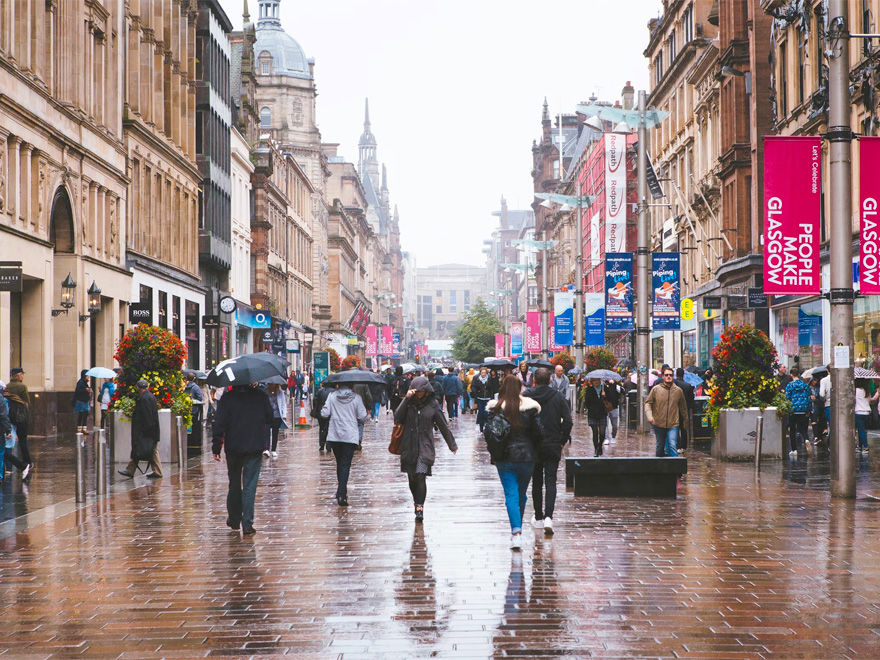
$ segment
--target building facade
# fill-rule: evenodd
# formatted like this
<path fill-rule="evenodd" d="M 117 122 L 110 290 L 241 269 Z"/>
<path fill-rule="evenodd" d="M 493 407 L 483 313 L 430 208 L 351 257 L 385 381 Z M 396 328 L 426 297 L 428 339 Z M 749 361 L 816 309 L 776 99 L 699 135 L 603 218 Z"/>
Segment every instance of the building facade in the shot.
<path fill-rule="evenodd" d="M 439 340 L 453 338 L 456 330 L 477 299 L 488 300 L 487 277 L 486 268 L 459 264 L 444 264 L 416 269 L 417 326 L 421 331 L 425 331 L 425 339 Z"/>

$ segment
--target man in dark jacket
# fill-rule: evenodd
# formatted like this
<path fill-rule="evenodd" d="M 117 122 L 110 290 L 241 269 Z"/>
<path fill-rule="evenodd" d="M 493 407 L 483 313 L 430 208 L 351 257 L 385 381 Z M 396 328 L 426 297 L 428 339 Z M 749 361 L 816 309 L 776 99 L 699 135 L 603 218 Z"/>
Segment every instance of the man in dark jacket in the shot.
<path fill-rule="evenodd" d="M 563 445 L 570 440 L 572 425 L 571 411 L 567 401 L 558 391 L 550 387 L 551 372 L 546 368 L 539 368 L 534 375 L 535 386 L 524 391 L 523 396 L 536 400 L 541 405 L 540 417 L 544 432 L 543 439 L 534 468 L 532 482 L 533 505 L 535 513 L 532 523 L 534 527 L 543 527 L 546 535 L 553 535 L 552 519 L 555 507 L 557 473 Z M 546 503 L 542 495 L 542 485 L 546 490 Z"/>
<path fill-rule="evenodd" d="M 141 459 L 136 459 L 135 447 L 152 445 L 152 454 L 149 460 L 149 466 L 151 470 L 146 476 L 152 479 L 162 478 L 162 472 L 158 449 L 160 434 L 157 400 L 150 391 L 148 382 L 142 379 L 137 382 L 138 393 L 131 420 L 131 442 L 132 448 L 131 459 L 124 471 L 118 471 L 124 476 L 132 478 Z"/>
<path fill-rule="evenodd" d="M 255 494 L 262 462 L 261 456 L 268 426 L 272 425 L 274 415 L 268 396 L 263 389 L 250 386 L 238 386 L 223 395 L 218 405 L 213 422 L 212 454 L 215 461 L 219 462 L 221 446 L 225 447 L 229 484 L 227 498 L 228 517 L 226 523 L 232 529 L 237 531 L 240 525 L 245 536 L 256 533 L 253 526 Z"/>
<path fill-rule="evenodd" d="M 428 378 L 438 404 L 442 410 L 444 397 L 443 388 L 443 377 L 441 368 L 436 370 L 437 371 L 427 373 Z"/>
<path fill-rule="evenodd" d="M 679 441 L 677 445 L 678 449 L 686 449 L 692 430 L 692 424 L 695 401 L 694 387 L 684 380 L 684 368 L 678 367 L 675 373 L 674 384 L 680 388 L 684 394 L 687 411 L 687 418 L 682 424 L 680 432 Z"/>
<path fill-rule="evenodd" d="M 310 416 L 318 421 L 319 427 L 319 451 L 324 451 L 326 448 L 327 437 L 329 428 L 329 419 L 319 415 L 323 406 L 332 390 L 323 380 L 320 387 L 315 393 L 312 402 Z"/>
<path fill-rule="evenodd" d="M 446 404 L 448 417 L 452 419 L 456 418 L 458 414 L 457 403 L 459 398 L 463 393 L 463 387 L 454 367 L 450 367 L 447 374 L 443 380 L 443 392 Z"/>

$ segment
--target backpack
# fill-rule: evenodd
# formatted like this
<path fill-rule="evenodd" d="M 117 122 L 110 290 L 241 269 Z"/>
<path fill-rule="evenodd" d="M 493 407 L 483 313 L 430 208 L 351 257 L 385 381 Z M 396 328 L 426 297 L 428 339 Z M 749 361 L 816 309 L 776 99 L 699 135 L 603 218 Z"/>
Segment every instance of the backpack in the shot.
<path fill-rule="evenodd" d="M 491 413 L 484 427 L 484 437 L 492 462 L 504 459 L 511 430 L 510 423 L 504 416 L 500 410 Z"/>

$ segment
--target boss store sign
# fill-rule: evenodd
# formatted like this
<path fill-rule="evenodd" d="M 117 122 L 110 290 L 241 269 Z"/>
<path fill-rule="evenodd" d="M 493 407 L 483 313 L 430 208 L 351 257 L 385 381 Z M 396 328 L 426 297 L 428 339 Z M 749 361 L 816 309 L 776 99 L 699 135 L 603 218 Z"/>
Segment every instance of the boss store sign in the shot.
<path fill-rule="evenodd" d="M 140 323 L 152 324 L 152 303 L 150 302 L 129 303 L 129 322 L 133 325 Z"/>

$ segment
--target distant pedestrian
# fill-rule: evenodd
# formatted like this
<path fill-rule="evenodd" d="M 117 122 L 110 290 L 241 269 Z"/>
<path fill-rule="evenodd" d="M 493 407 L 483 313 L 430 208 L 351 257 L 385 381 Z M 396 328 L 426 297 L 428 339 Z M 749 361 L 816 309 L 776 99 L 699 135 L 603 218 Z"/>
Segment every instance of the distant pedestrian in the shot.
<path fill-rule="evenodd" d="M 188 446 L 192 446 L 200 449 L 202 445 L 202 416 L 204 409 L 204 404 L 202 390 L 196 381 L 196 377 L 194 373 L 190 371 L 185 374 L 185 382 L 184 393 L 189 397 L 191 404 L 191 423 L 188 435 L 187 442 Z"/>
<path fill-rule="evenodd" d="M 21 472 L 23 480 L 27 481 L 30 471 L 30 465 L 17 457 L 12 450 L 6 448 L 6 440 L 12 437 L 13 429 L 14 425 L 11 421 L 9 415 L 9 406 L 5 395 L 6 385 L 0 380 L 0 439 L 3 443 L 0 447 L 0 481 L 1 483 L 5 475 L 5 461 L 8 461 L 16 467 Z"/>
<path fill-rule="evenodd" d="M 666 366 L 661 373 L 662 383 L 656 387 L 652 388 L 644 405 L 645 414 L 648 422 L 652 424 L 656 442 L 655 453 L 656 457 L 677 457 L 677 443 L 679 428 L 686 418 L 687 409 L 683 391 L 673 383 L 673 368 Z"/>
<path fill-rule="evenodd" d="M 24 382 L 24 371 L 20 366 L 10 370 L 10 381 L 6 386 L 5 395 L 8 401 L 10 421 L 15 426 L 21 459 L 33 469 L 33 461 L 29 451 L 28 441 L 30 417 L 29 412 L 29 392 L 27 386 Z"/>
<path fill-rule="evenodd" d="M 462 395 L 463 391 L 462 385 L 454 368 L 450 367 L 447 374 L 443 380 L 443 392 L 446 404 L 448 416 L 451 419 L 458 417 L 458 398 Z"/>
<path fill-rule="evenodd" d="M 160 437 L 158 410 L 158 405 L 155 397 L 149 389 L 149 383 L 142 379 L 137 382 L 138 393 L 131 419 L 131 459 L 124 471 L 118 471 L 124 476 L 132 478 L 141 460 L 148 460 L 151 471 L 146 474 L 147 478 L 155 479 L 162 478 L 162 470 L 159 457 L 158 444 Z M 144 458 L 151 446 L 150 459 Z"/>
<path fill-rule="evenodd" d="M 101 410 L 100 428 L 104 429 L 109 408 L 112 402 L 112 398 L 116 390 L 116 385 L 114 380 L 108 379 L 102 385 L 98 397 Z"/>
<path fill-rule="evenodd" d="M 359 396 L 364 407 L 368 411 L 372 410 L 373 406 L 373 400 L 371 391 L 367 383 L 358 383 L 353 386 L 354 392 Z M 358 420 L 358 442 L 357 449 L 360 450 L 362 446 L 365 422 L 366 420 L 362 421 Z"/>
<path fill-rule="evenodd" d="M 277 382 L 276 384 L 271 384 L 266 388 L 266 392 L 269 399 L 273 414 L 272 420 L 270 424 L 270 437 L 269 442 L 263 453 L 265 457 L 270 457 L 274 459 L 278 457 L 277 449 L 280 431 L 282 424 L 287 417 L 288 411 L 287 401 L 288 396 Z"/>
<path fill-rule="evenodd" d="M 682 423 L 680 429 L 680 436 L 677 445 L 678 449 L 686 449 L 692 436 L 692 429 L 693 413 L 695 409 L 695 391 L 693 386 L 684 379 L 685 370 L 679 366 L 675 371 L 674 384 L 680 388 L 684 394 L 687 411 L 687 417 Z"/>
<path fill-rule="evenodd" d="M 444 403 L 443 378 L 444 378 L 442 369 L 438 369 L 432 372 L 428 371 L 427 377 L 434 393 L 435 398 L 442 410 Z"/>
<path fill-rule="evenodd" d="M 387 404 L 387 389 L 385 385 L 380 383 L 370 383 L 368 386 L 372 403 L 372 405 L 370 409 L 372 421 L 378 424 L 379 414 L 383 405 Z"/>
<path fill-rule="evenodd" d="M 310 416 L 318 421 L 319 427 L 319 451 L 325 451 L 330 420 L 320 415 L 321 411 L 328 397 L 333 390 L 329 386 L 326 381 L 322 381 L 320 386 L 314 394 L 311 407 Z"/>
<path fill-rule="evenodd" d="M 412 382 L 409 392 L 395 412 L 394 422 L 404 424 L 400 458 L 401 472 L 407 473 L 410 491 L 413 497 L 416 522 L 422 523 L 426 492 L 426 478 L 431 475 L 431 469 L 435 459 L 434 427 L 438 429 L 452 452 L 456 453 L 458 447 L 439 406 L 433 396 L 433 391 L 426 377 L 416 377 Z"/>
<path fill-rule="evenodd" d="M 490 370 L 487 388 L 488 394 L 490 399 L 494 399 L 498 394 L 502 378 L 495 369 Z"/>
<path fill-rule="evenodd" d="M 389 396 L 391 409 L 396 410 L 409 388 L 409 384 L 405 380 L 402 367 L 395 367 L 394 375 L 390 381 L 389 386 Z"/>
<path fill-rule="evenodd" d="M 792 379 L 785 387 L 784 394 L 791 404 L 791 411 L 789 415 L 789 426 L 790 456 L 796 456 L 800 447 L 800 442 L 804 442 L 805 449 L 809 446 L 808 433 L 808 425 L 810 409 L 812 405 L 810 386 L 799 375 L 797 369 L 792 369 Z"/>
<path fill-rule="evenodd" d="M 556 390 L 568 401 L 569 393 L 569 383 L 568 379 L 565 375 L 562 365 L 556 365 L 554 368 L 554 374 L 551 379 L 549 386 Z"/>
<path fill-rule="evenodd" d="M 780 390 L 784 392 L 787 385 L 792 382 L 793 376 L 789 374 L 786 365 L 782 364 L 778 368 L 776 377 L 778 381 L 780 386 Z"/>
<path fill-rule="evenodd" d="M 88 381 L 87 370 L 83 369 L 76 384 L 72 401 L 73 407 L 73 411 L 77 416 L 76 427 L 77 433 L 86 433 L 88 429 L 88 415 L 90 411 L 91 389 Z"/>
<path fill-rule="evenodd" d="M 353 455 L 358 445 L 358 425 L 366 421 L 368 414 L 360 397 L 346 384 L 341 384 L 340 388 L 330 394 L 321 410 L 321 416 L 329 418 L 330 422 L 327 439 L 327 443 L 335 455 L 337 467 L 337 484 L 336 499 L 339 506 L 348 506 L 347 487 Z"/>
<path fill-rule="evenodd" d="M 858 449 L 860 452 L 868 450 L 867 437 L 867 426 L 871 411 L 871 404 L 877 402 L 880 397 L 880 389 L 872 396 L 869 389 L 870 385 L 868 379 L 859 378 L 855 380 L 855 404 L 854 408 L 855 418 L 858 440 Z"/>
<path fill-rule="evenodd" d="M 532 476 L 532 488 L 534 515 L 532 521 L 533 526 L 539 528 L 543 527 L 545 535 L 553 535 L 553 519 L 555 507 L 557 474 L 563 445 L 570 440 L 572 425 L 571 409 L 560 393 L 549 386 L 551 375 L 548 368 L 539 368 L 534 375 L 534 386 L 524 391 L 522 396 L 534 399 L 540 406 L 540 417 L 543 434 L 542 442 L 539 448 Z M 542 491 L 546 490 L 546 498 Z"/>
<path fill-rule="evenodd" d="M 461 383 L 460 408 L 461 415 L 468 413 L 470 405 L 470 398 L 469 391 L 470 379 L 466 370 L 463 366 L 458 372 L 458 376 Z"/>
<path fill-rule="evenodd" d="M 255 495 L 262 464 L 261 452 L 264 446 L 266 430 L 274 422 L 273 410 L 266 392 L 258 387 L 247 385 L 234 387 L 224 394 L 218 403 L 212 427 L 212 458 L 219 463 L 221 447 L 225 450 L 229 483 L 226 502 L 227 508 L 227 526 L 236 531 L 241 528 L 244 535 L 255 534 L 254 521 Z"/>
<path fill-rule="evenodd" d="M 486 418 L 486 408 L 488 403 L 492 397 L 489 386 L 489 375 L 488 370 L 485 366 L 481 366 L 478 374 L 471 380 L 471 394 L 476 403 L 477 409 L 477 417 L 476 422 L 479 426 L 481 434 L 483 432 Z"/>
<path fill-rule="evenodd" d="M 503 489 L 511 531 L 510 549 L 519 550 L 522 545 L 522 523 L 529 485 L 542 441 L 539 417 L 541 406 L 533 399 L 520 396 L 521 382 L 513 375 L 504 377 L 499 392 L 498 399 L 488 402 L 487 407 L 490 417 L 486 425 L 487 442 L 492 460 L 496 466 Z M 494 430 L 500 426 L 508 427 L 505 436 L 499 437 Z M 497 423 L 492 418 L 497 416 L 504 418 Z"/>
<path fill-rule="evenodd" d="M 587 385 L 584 394 L 584 404 L 587 414 L 588 421 L 592 434 L 592 440 L 594 447 L 594 457 L 602 456 L 609 410 L 612 404 L 607 397 L 605 389 L 600 378 L 592 378 Z"/>
<path fill-rule="evenodd" d="M 304 374 L 299 370 L 296 371 L 295 386 L 296 387 L 295 396 L 297 401 L 301 400 L 304 396 L 305 378 Z"/>
<path fill-rule="evenodd" d="M 525 360 L 519 363 L 519 365 L 516 374 L 517 378 L 520 380 L 524 389 L 532 387 L 534 382 L 534 377 Z"/>
<path fill-rule="evenodd" d="M 825 428 L 830 430 L 830 412 L 832 388 L 831 374 L 831 366 L 830 364 L 826 366 L 827 374 L 820 380 L 819 387 L 819 396 L 824 406 Z M 830 436 L 830 433 L 826 435 Z"/>

